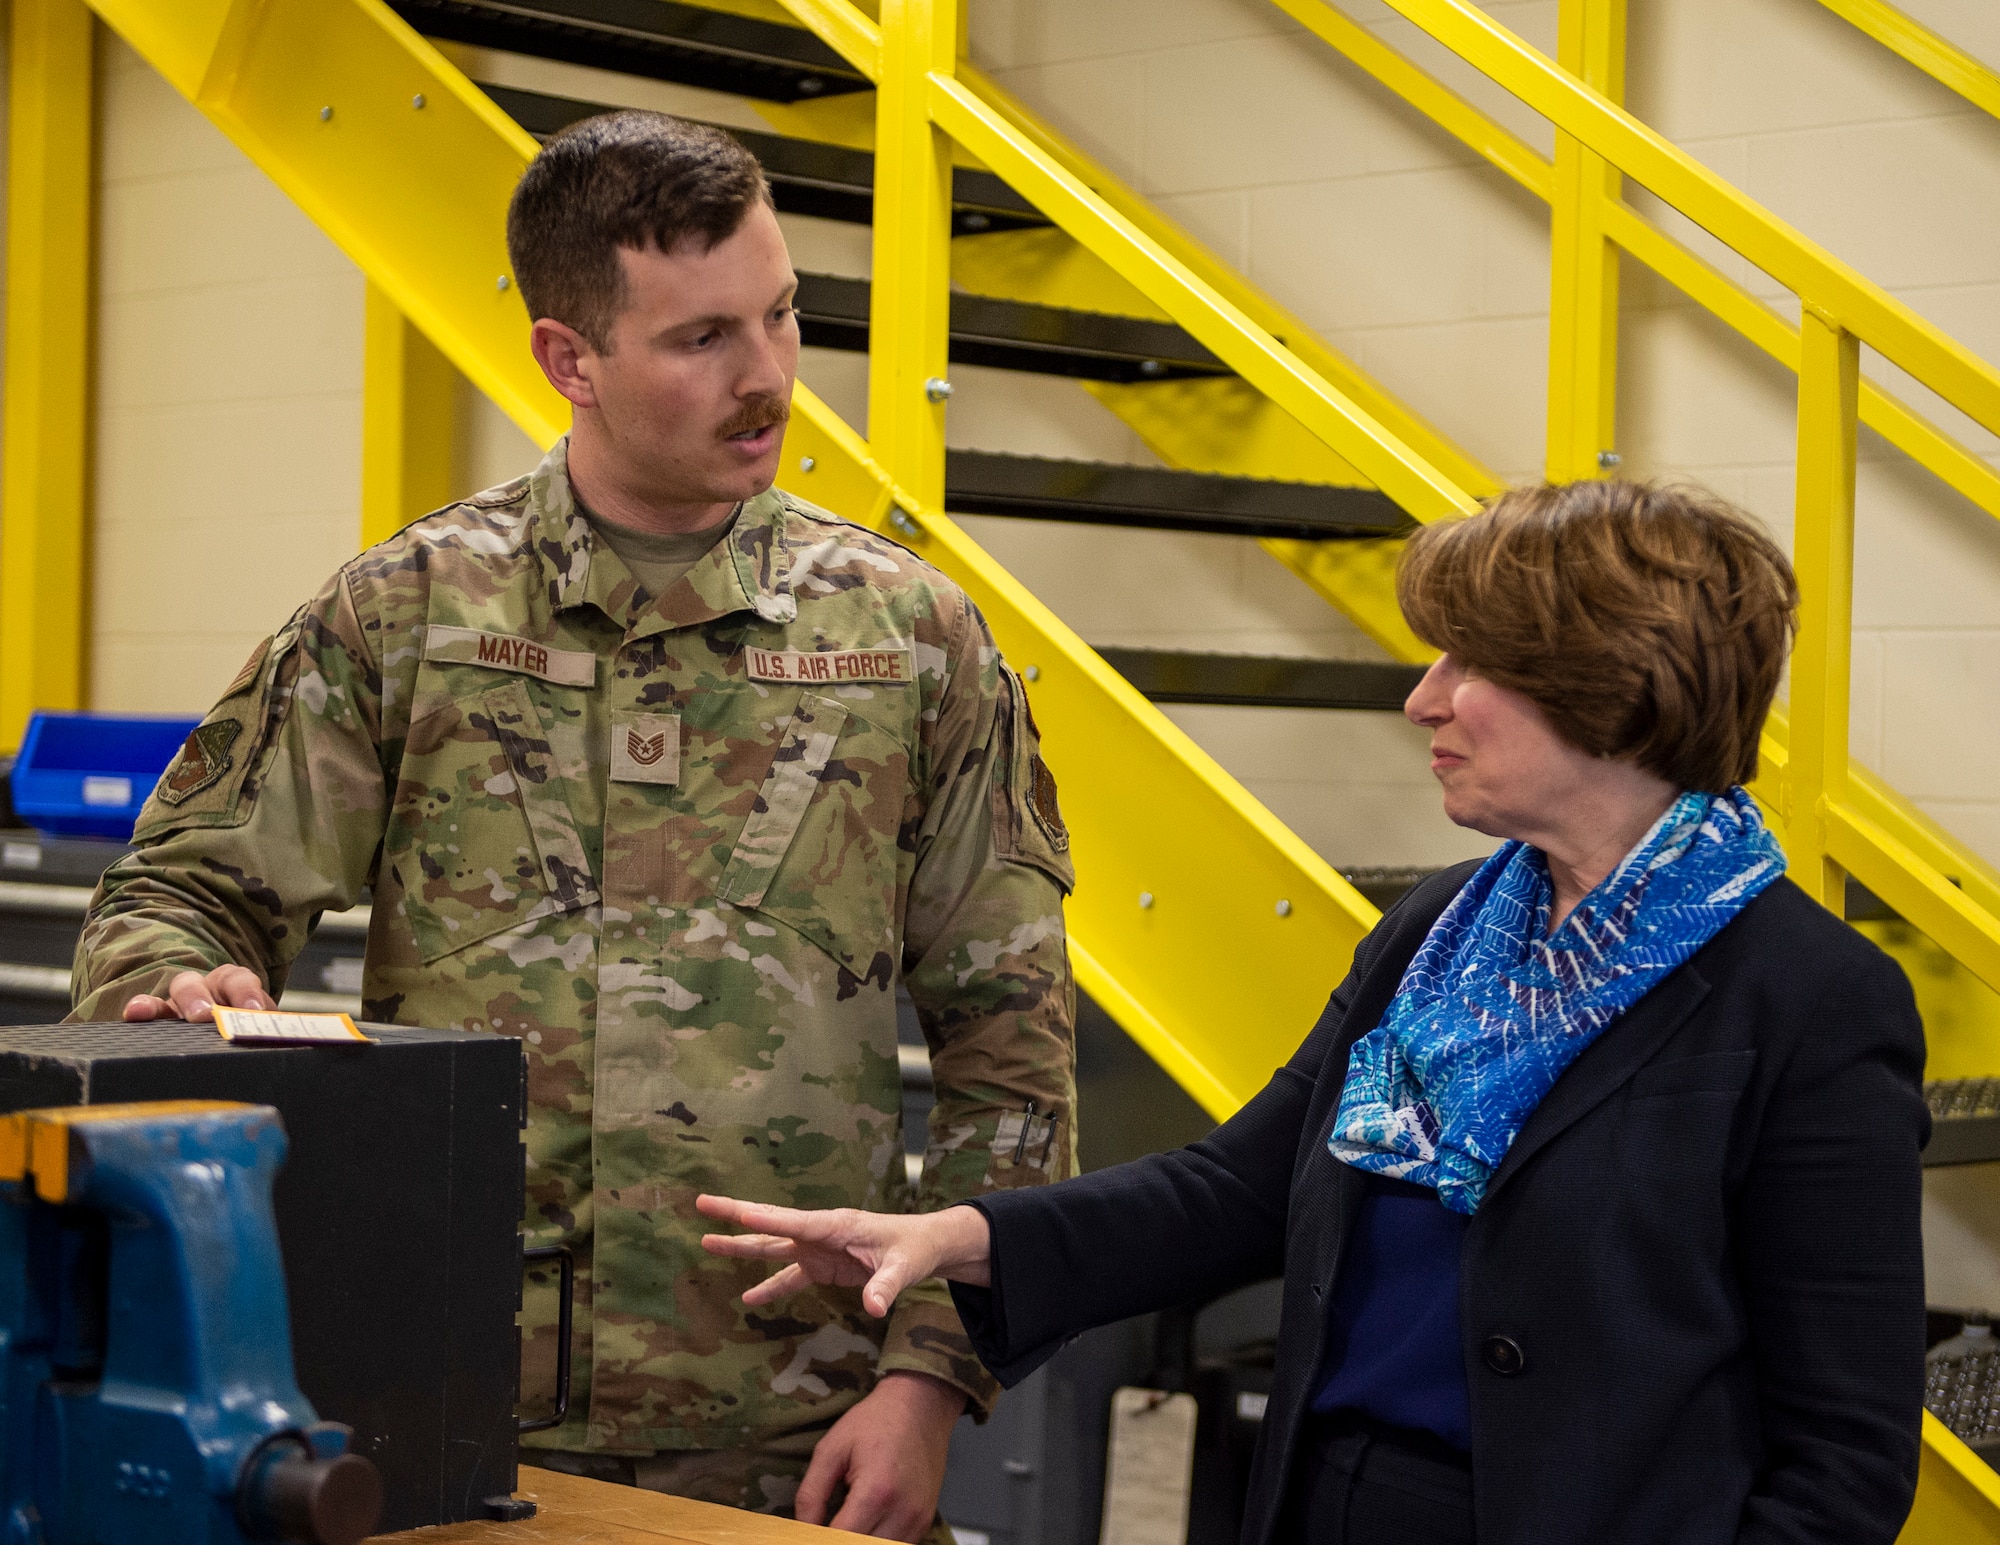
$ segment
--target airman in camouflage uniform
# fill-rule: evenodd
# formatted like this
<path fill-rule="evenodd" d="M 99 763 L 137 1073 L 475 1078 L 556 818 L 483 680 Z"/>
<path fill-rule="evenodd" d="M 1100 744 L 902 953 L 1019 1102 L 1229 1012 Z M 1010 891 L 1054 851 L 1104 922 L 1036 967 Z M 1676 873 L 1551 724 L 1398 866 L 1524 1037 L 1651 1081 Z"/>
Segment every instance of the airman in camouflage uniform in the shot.
<path fill-rule="evenodd" d="M 137 851 L 106 872 L 76 955 L 76 1015 L 104 1019 L 181 971 L 247 964 L 277 990 L 319 914 L 374 896 L 362 995 L 371 1020 L 499 1032 L 526 1042 L 530 1083 L 528 1241 L 577 1251 L 576 1392 L 568 1422 L 535 1442 L 667 1464 L 675 1452 L 789 1443 L 800 1452 L 887 1369 L 916 1370 L 988 1404 L 995 1393 L 939 1284 L 906 1293 L 885 1324 L 864 1314 L 856 1291 L 822 1290 L 767 1314 L 737 1302 L 759 1269 L 704 1256 L 693 1198 L 704 1190 L 804 1207 L 924 1208 L 1073 1171 L 1070 984 L 1061 905 L 1072 878 L 1065 834 L 1022 689 L 963 592 L 906 549 L 773 489 L 745 503 L 728 535 L 663 595 L 649 598 L 573 501 L 561 442 L 532 475 L 431 515 L 349 563 L 251 659 L 166 773 L 137 825 Z M 938 1098 L 917 1193 L 904 1175 L 895 1000 L 899 982 L 915 999 L 929 1044 Z M 555 1295 L 530 1290 L 525 1389 L 552 1384 Z"/>

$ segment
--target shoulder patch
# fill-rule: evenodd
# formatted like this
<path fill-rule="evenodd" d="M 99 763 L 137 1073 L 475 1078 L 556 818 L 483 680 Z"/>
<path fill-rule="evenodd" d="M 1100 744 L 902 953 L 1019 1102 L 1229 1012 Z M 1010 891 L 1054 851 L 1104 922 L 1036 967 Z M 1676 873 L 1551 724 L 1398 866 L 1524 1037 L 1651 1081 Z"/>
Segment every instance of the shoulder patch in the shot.
<path fill-rule="evenodd" d="M 254 803 L 259 766 L 267 764 L 292 699 L 307 608 L 301 607 L 277 633 L 260 645 L 206 718 L 191 732 L 159 780 L 135 822 L 134 843 L 140 847 L 170 831 L 192 827 L 224 827 L 241 825 Z"/>
<path fill-rule="evenodd" d="M 240 694 L 256 681 L 271 647 L 272 638 L 266 637 L 256 647 L 246 662 L 222 693 L 219 701 L 225 701 Z"/>
<path fill-rule="evenodd" d="M 190 733 L 174 761 L 162 776 L 155 792 L 158 799 L 169 806 L 176 806 L 220 780 L 234 765 L 231 750 L 243 730 L 241 723 L 234 719 L 214 719 L 200 725 Z M 227 696 L 233 696 L 240 688 L 233 687 Z"/>

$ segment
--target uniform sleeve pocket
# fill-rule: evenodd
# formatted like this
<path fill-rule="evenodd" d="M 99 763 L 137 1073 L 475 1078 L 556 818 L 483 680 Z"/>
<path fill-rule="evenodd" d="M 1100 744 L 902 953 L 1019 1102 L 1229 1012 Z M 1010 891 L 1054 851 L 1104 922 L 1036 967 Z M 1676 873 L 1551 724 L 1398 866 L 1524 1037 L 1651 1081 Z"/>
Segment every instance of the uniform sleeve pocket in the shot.
<path fill-rule="evenodd" d="M 1630 1085 L 1631 1098 L 1639 1098 L 1686 1093 L 1740 1093 L 1750 1080 L 1757 1054 L 1753 1048 L 1737 1051 L 1705 1054 L 1650 1064 L 1635 1073 Z"/>
<path fill-rule="evenodd" d="M 1070 836 L 1060 811 L 1056 780 L 1041 755 L 1039 738 L 1023 684 L 1010 668 L 1001 670 L 1007 699 L 1002 707 L 995 747 L 1000 763 L 993 796 L 995 850 L 1003 860 L 1040 869 L 1053 878 L 1066 895 L 1074 889 L 1075 873 L 1070 851 Z"/>
<path fill-rule="evenodd" d="M 506 929 L 592 903 L 598 899 L 538 711 L 524 685 L 517 680 L 462 703 L 446 700 L 412 725 L 384 850 L 405 889 L 405 908 L 422 961 L 428 963 Z"/>

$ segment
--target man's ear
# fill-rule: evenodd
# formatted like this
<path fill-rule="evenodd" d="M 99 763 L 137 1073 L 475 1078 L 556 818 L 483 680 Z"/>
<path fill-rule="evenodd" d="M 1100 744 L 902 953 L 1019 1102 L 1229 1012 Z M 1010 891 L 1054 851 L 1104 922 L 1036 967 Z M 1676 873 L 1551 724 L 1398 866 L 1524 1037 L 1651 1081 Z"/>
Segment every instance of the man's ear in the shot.
<path fill-rule="evenodd" d="M 598 351 L 576 330 L 557 320 L 544 317 L 533 322 L 530 341 L 532 354 L 552 386 L 576 408 L 594 408 L 597 404 L 593 378 Z"/>

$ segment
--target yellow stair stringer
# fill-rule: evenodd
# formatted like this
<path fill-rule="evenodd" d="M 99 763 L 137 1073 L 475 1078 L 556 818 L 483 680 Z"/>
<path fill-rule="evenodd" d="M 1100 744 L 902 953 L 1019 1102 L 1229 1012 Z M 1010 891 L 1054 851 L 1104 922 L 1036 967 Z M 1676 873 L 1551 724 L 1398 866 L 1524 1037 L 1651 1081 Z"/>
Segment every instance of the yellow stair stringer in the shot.
<path fill-rule="evenodd" d="M 941 513 L 920 508 L 893 486 L 856 435 L 802 385 L 788 439 L 786 487 L 878 529 L 901 507 L 899 534 L 963 585 L 986 615 L 1011 661 L 1038 667 L 1033 699 L 1061 782 L 1082 881 L 1068 914 L 1080 983 L 1215 1117 L 1227 1116 L 1262 1085 L 1310 1025 L 1354 945 L 1378 915 L 1364 899 Z M 502 231 L 505 201 L 536 145 L 433 47 L 376 0 L 92 0 L 93 8 L 289 195 L 479 388 L 541 445 L 567 427 L 567 405 L 545 384 L 526 349 L 527 317 L 508 278 Z"/>
<path fill-rule="evenodd" d="M 1896 1545 L 2000 1545 L 2000 1476 L 1928 1410 L 1922 1416 L 1922 1448 L 1917 1492 L 1912 1511 L 1899 1536 Z"/>

